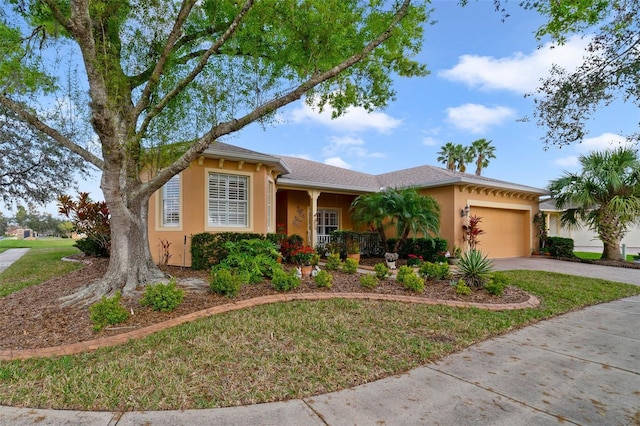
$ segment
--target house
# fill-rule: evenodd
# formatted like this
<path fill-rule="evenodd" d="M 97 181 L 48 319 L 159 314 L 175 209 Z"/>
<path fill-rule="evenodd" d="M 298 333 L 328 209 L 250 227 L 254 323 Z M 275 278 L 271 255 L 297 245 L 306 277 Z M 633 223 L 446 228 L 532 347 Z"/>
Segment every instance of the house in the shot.
<path fill-rule="evenodd" d="M 560 217 L 563 211 L 556 206 L 552 199 L 545 199 L 540 202 L 539 210 L 546 214 L 546 218 L 548 233 L 549 237 L 556 237 L 571 238 L 574 242 L 574 246 L 582 251 L 603 251 L 603 244 L 596 232 L 590 229 L 585 225 L 578 228 L 572 228 L 566 227 L 561 224 Z M 625 246 L 627 254 L 640 253 L 640 225 L 637 224 L 630 227 L 621 242 Z"/>
<path fill-rule="evenodd" d="M 338 229 L 357 229 L 350 219 L 349 209 L 356 196 L 391 188 L 417 187 L 421 193 L 433 196 L 441 206 L 441 236 L 452 245 L 462 246 L 462 226 L 470 214 L 482 217 L 481 228 L 486 232 L 480 238 L 479 247 L 492 258 L 529 256 L 536 243 L 532 220 L 538 209 L 539 196 L 548 194 L 545 190 L 426 165 L 378 175 L 374 175 L 345 169 L 299 158 L 264 154 L 217 141 L 186 169 L 167 183 L 150 199 L 148 227 L 151 251 L 156 261 L 162 256 L 162 243 L 169 243 L 170 264 L 190 266 L 190 235 L 203 232 L 240 232 L 275 233 L 277 224 L 283 224 L 288 234 L 300 234 L 308 245 L 326 244 L 331 232 Z"/>

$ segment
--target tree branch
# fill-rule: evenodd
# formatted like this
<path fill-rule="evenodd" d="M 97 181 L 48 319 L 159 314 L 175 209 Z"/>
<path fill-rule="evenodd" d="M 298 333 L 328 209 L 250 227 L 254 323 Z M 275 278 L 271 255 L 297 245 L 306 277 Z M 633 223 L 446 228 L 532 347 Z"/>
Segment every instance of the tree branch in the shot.
<path fill-rule="evenodd" d="M 180 10 L 165 44 L 163 51 L 152 72 L 148 80 L 148 84 L 144 88 L 140 99 L 133 111 L 134 116 L 138 117 L 144 109 L 148 108 L 150 96 L 152 92 L 157 86 L 164 71 L 167 62 L 182 31 L 182 27 L 189 15 L 197 0 L 184 0 L 181 6 Z"/>
<path fill-rule="evenodd" d="M 132 196 L 136 197 L 143 194 L 151 194 L 156 191 L 173 176 L 183 170 L 214 141 L 220 137 L 239 130 L 258 119 L 272 112 L 301 98 L 305 93 L 324 82 L 332 78 L 361 61 L 383 43 L 392 36 L 392 31 L 407 14 L 411 0 L 404 0 L 385 31 L 369 43 L 358 53 L 350 57 L 341 63 L 326 71 L 315 75 L 289 92 L 266 103 L 240 118 L 222 123 L 214 127 L 189 148 L 182 156 L 171 165 L 163 170 L 139 188 Z"/>
<path fill-rule="evenodd" d="M 104 164 L 103 160 L 99 158 L 87 150 L 81 147 L 60 133 L 43 122 L 34 114 L 30 112 L 21 105 L 8 98 L 4 95 L 0 93 L 0 104 L 17 114 L 22 120 L 34 128 L 50 137 L 60 145 L 66 148 L 92 164 L 99 169 L 103 169 Z"/>
<path fill-rule="evenodd" d="M 162 99 L 148 112 L 140 127 L 138 134 L 144 134 L 153 118 L 163 111 L 168 103 L 182 92 L 186 86 L 192 82 L 201 72 L 211 56 L 221 48 L 224 44 L 233 34 L 238 28 L 240 23 L 253 5 L 254 0 L 246 0 L 245 4 L 224 33 L 210 47 L 203 55 L 196 67 L 181 81 Z"/>
<path fill-rule="evenodd" d="M 69 33 L 73 33 L 74 30 L 72 21 L 65 16 L 64 15 L 57 6 L 56 2 L 52 0 L 44 0 L 44 2 L 49 8 L 53 14 L 53 15 L 60 25 L 66 29 Z"/>

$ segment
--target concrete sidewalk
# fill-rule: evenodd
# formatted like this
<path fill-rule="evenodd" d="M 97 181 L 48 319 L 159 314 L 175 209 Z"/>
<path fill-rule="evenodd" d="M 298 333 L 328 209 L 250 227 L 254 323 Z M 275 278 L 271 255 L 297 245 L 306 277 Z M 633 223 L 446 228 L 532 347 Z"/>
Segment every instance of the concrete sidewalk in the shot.
<path fill-rule="evenodd" d="M 12 248 L 0 253 L 0 274 L 26 253 L 30 248 Z"/>
<path fill-rule="evenodd" d="M 0 407 L 0 424 L 25 425 L 35 424 L 44 425 L 72 424 L 93 425 L 155 425 L 210 424 L 239 425 L 432 425 L 553 425 L 557 424 L 606 425 L 615 424 L 630 425 L 640 423 L 640 326 L 640 295 L 563 315 L 478 344 L 438 361 L 403 374 L 342 391 L 308 398 L 275 403 L 220 409 L 153 412 L 97 413 Z M 626 275 L 625 282 L 633 281 L 640 271 L 631 269 L 595 267 L 602 270 L 597 275 Z M 536 269 L 548 259 L 511 260 L 516 269 Z M 558 262 L 565 267 L 564 273 L 577 273 L 584 265 L 571 262 Z M 510 266 L 499 261 L 498 268 Z M 617 273 L 610 269 L 623 269 Z"/>

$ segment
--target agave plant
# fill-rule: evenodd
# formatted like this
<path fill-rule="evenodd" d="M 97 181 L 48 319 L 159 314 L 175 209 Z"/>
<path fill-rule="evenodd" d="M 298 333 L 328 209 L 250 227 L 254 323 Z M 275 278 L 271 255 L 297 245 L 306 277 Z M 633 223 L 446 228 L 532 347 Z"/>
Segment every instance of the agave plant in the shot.
<path fill-rule="evenodd" d="M 490 278 L 493 267 L 492 261 L 484 254 L 479 250 L 473 249 L 462 254 L 457 264 L 460 277 L 463 279 L 468 286 L 474 289 L 481 289 Z"/>

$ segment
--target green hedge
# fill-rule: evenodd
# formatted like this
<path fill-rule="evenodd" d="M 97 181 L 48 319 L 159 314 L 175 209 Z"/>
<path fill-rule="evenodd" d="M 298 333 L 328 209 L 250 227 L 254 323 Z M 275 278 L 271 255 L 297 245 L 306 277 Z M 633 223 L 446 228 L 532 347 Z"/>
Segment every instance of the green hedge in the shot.
<path fill-rule="evenodd" d="M 546 246 L 549 250 L 551 256 L 555 257 L 566 258 L 574 258 L 574 243 L 573 239 L 568 238 L 556 237 L 548 237 L 546 240 Z"/>
<path fill-rule="evenodd" d="M 218 264 L 222 260 L 226 258 L 229 253 L 225 246 L 226 242 L 237 242 L 242 240 L 255 239 L 274 241 L 275 237 L 270 236 L 271 234 L 266 235 L 257 233 L 248 233 L 225 232 L 221 233 L 202 233 L 191 235 L 191 246 L 192 268 L 197 270 L 208 269 L 212 266 Z"/>
<path fill-rule="evenodd" d="M 442 253 L 446 253 L 448 245 L 447 240 L 437 237 L 435 238 L 422 238 L 408 239 L 400 248 L 398 252 L 399 256 L 404 259 L 408 258 L 408 254 L 414 254 L 418 256 L 422 256 L 424 261 L 431 262 L 441 262 L 446 261 L 446 257 Z M 395 245 L 397 239 L 394 238 L 387 240 L 388 250 L 389 252 Z"/>

